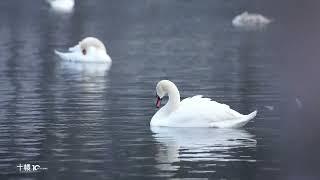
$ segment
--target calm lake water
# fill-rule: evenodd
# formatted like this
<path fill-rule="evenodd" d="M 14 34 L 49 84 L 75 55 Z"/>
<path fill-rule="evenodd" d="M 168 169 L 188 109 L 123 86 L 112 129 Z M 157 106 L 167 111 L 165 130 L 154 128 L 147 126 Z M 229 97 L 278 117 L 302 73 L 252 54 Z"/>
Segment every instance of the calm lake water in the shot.
<path fill-rule="evenodd" d="M 44 1 L 36 0 L 28 1 L 14 0 L 0 2 L 0 140 L 0 179 L 96 179 L 119 178 L 137 179 L 148 178 L 202 178 L 231 179 L 276 179 L 280 178 L 281 162 L 281 103 L 289 101 L 282 95 L 281 80 L 281 60 L 283 54 L 279 54 L 280 38 L 284 28 L 290 25 L 289 15 L 280 13 L 269 1 L 229 1 L 219 0 L 209 1 L 177 0 L 107 1 L 101 0 L 77 1 L 74 13 L 64 14 L 51 11 Z M 149 123 L 155 111 L 155 85 L 161 79 L 169 79 L 176 83 L 183 98 L 199 94 L 230 105 L 234 109 L 244 114 L 257 110 L 259 114 L 242 129 L 172 128 L 150 128 Z M 113 61 L 113 65 L 109 71 L 100 66 L 61 62 L 53 53 L 54 49 L 65 50 L 86 36 L 96 36 L 104 42 Z M 262 13 L 277 20 L 267 28 L 255 31 L 249 31 L 234 28 L 231 23 L 232 18 L 245 10 Z M 31 173 L 19 172 L 19 164 L 39 165 L 47 169 Z"/>

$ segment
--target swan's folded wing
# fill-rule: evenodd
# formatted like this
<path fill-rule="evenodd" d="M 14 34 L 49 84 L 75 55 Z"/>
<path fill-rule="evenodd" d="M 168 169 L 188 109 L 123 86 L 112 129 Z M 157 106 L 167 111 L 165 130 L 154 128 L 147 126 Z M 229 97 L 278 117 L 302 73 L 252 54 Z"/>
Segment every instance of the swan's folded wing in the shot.
<path fill-rule="evenodd" d="M 212 123 L 222 121 L 234 120 L 236 118 L 241 118 L 243 115 L 231 109 L 228 105 L 219 103 L 208 98 L 203 98 L 199 95 L 193 97 L 182 100 L 178 109 L 170 116 L 171 122 L 179 123 L 183 123 L 187 126 L 201 126 L 205 127 Z"/>

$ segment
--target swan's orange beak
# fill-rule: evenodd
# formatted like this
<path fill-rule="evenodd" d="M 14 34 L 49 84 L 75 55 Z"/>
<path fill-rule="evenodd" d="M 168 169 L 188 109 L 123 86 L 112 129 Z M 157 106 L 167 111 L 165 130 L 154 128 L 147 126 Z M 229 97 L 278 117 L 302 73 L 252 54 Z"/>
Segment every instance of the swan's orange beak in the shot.
<path fill-rule="evenodd" d="M 161 104 L 161 99 L 158 95 L 157 97 L 156 106 L 158 108 L 160 108 Z"/>

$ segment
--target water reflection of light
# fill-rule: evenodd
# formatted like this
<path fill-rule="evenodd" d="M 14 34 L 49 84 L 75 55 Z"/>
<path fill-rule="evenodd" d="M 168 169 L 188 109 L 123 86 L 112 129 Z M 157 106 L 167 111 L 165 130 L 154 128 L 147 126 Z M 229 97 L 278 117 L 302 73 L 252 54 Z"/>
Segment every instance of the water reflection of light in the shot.
<path fill-rule="evenodd" d="M 179 167 L 176 162 L 185 161 L 248 161 L 256 161 L 250 157 L 240 159 L 236 154 L 235 149 L 240 148 L 252 148 L 256 147 L 256 141 L 253 135 L 244 130 L 238 129 L 223 129 L 201 128 L 177 128 L 155 127 L 151 127 L 151 131 L 156 134 L 152 135 L 162 146 L 159 147 L 159 151 L 156 158 L 158 162 L 158 167 L 160 170 L 169 171 L 177 170 Z"/>
<path fill-rule="evenodd" d="M 108 109 L 107 93 L 109 89 L 108 67 L 101 64 L 80 63 L 60 61 L 56 69 L 56 75 L 54 85 L 51 90 L 54 98 L 54 106 L 52 110 L 56 118 L 54 125 L 51 125 L 52 134 L 51 138 L 54 143 L 50 144 L 53 155 L 55 157 L 61 162 L 66 163 L 71 163 L 74 161 L 70 157 L 78 156 L 72 151 L 73 146 L 77 146 L 77 154 L 84 154 L 88 153 L 97 154 L 107 152 L 108 148 L 104 149 L 105 151 L 101 152 L 99 148 L 106 143 L 104 135 L 100 133 L 100 129 L 103 125 L 104 109 Z M 78 160 L 91 164 L 92 163 L 101 163 L 101 160 L 94 160 L 87 156 L 82 156 L 80 155 Z M 69 167 L 65 166 L 63 170 L 67 171 Z M 81 145 L 78 144 L 79 140 L 81 141 Z M 85 170 L 92 169 L 85 167 Z M 99 147 L 91 148 L 93 146 L 97 146 Z M 97 141 L 95 137 L 99 137 Z"/>

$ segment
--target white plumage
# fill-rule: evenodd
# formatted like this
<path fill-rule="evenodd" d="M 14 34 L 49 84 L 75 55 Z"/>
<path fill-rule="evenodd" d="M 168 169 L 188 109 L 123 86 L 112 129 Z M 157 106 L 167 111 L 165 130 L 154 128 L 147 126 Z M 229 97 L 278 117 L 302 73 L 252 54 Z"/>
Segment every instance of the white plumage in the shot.
<path fill-rule="evenodd" d="M 267 25 L 273 21 L 264 16 L 260 14 L 251 13 L 245 12 L 241 13 L 243 14 L 238 15 L 233 19 L 232 23 L 235 27 L 239 27 L 256 28 L 263 27 Z"/>
<path fill-rule="evenodd" d="M 50 5 L 52 9 L 59 11 L 63 11 L 65 12 L 72 11 L 74 7 L 75 3 L 75 1 L 73 0 L 47 0 L 47 1 Z"/>
<path fill-rule="evenodd" d="M 79 62 L 94 63 L 102 63 L 106 64 L 111 65 L 112 61 L 110 57 L 107 53 L 106 49 L 104 45 L 101 41 L 96 38 L 92 37 L 87 37 L 78 43 L 76 46 L 69 48 L 69 52 L 63 52 L 55 51 L 55 52 L 62 60 L 69 61 Z"/>
<path fill-rule="evenodd" d="M 184 99 L 185 100 L 180 101 L 180 95 L 178 90 L 176 86 L 171 81 L 167 80 L 161 80 L 157 85 L 157 90 L 158 100 L 157 105 L 159 105 L 159 100 L 166 95 L 170 96 L 169 97 L 168 103 L 157 112 L 152 118 L 150 124 L 152 126 L 182 127 L 204 127 L 227 128 L 235 128 L 244 126 L 247 122 L 255 117 L 258 111 L 253 112 L 248 115 L 243 115 L 233 110 L 227 105 L 216 102 L 208 98 L 204 98 L 200 95 Z"/>

